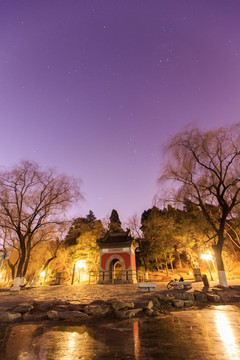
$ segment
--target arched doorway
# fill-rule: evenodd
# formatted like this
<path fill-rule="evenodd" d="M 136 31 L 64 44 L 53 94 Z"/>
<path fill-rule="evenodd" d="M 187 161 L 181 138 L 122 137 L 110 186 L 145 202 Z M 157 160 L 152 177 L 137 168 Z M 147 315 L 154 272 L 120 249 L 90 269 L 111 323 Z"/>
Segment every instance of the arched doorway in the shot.
<path fill-rule="evenodd" d="M 113 255 L 111 256 L 110 256 L 106 263 L 106 270 L 108 274 L 109 281 L 110 283 L 115 284 L 121 283 L 126 280 L 126 270 L 124 260 L 120 255 Z"/>
<path fill-rule="evenodd" d="M 122 283 L 123 268 L 120 260 L 118 259 L 113 259 L 110 264 L 109 266 L 110 276 L 111 282 L 115 284 L 120 283 Z"/>

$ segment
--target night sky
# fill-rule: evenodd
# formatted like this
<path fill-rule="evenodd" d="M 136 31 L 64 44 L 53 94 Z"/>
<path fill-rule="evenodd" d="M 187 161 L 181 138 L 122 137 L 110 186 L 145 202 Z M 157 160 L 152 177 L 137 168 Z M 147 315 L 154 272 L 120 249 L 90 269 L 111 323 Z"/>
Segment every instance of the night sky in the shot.
<path fill-rule="evenodd" d="M 205 129 L 239 122 L 240 106 L 240 1 L 232 0 L 117 0 L 60 0 L 23 1 L 0 0 L 0 165 L 12 166 L 22 159 L 36 160 L 44 167 L 56 167 L 57 171 L 81 178 L 85 199 L 74 215 L 85 216 L 91 208 L 97 217 L 109 216 L 114 207 L 123 222 L 135 212 L 140 213 L 152 206 L 153 197 L 159 189 L 157 183 L 162 161 L 162 147 L 168 139 L 188 123 L 193 122 Z"/>

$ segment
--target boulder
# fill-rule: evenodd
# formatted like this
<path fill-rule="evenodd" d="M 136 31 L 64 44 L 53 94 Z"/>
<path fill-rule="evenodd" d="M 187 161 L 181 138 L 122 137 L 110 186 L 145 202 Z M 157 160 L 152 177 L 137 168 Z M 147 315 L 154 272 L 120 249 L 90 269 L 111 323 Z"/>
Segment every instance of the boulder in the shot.
<path fill-rule="evenodd" d="M 33 309 L 33 305 L 26 303 L 22 304 L 20 304 L 11 311 L 15 313 L 19 313 L 23 314 L 28 312 Z"/>
<path fill-rule="evenodd" d="M 146 309 L 144 312 L 144 314 L 148 316 L 149 317 L 153 317 L 160 316 L 160 313 L 156 310 L 150 309 Z"/>
<path fill-rule="evenodd" d="M 210 293 L 205 294 L 207 295 L 207 300 L 211 302 L 218 303 L 222 302 L 221 301 L 221 299 L 219 295 Z"/>
<path fill-rule="evenodd" d="M 150 310 L 154 307 L 153 301 L 151 300 L 148 302 L 147 309 L 151 309 Z"/>
<path fill-rule="evenodd" d="M 166 294 L 157 294 L 155 295 L 160 302 L 165 302 L 167 299 Z"/>
<path fill-rule="evenodd" d="M 193 302 L 194 298 L 194 293 L 192 292 L 176 292 L 175 294 L 174 292 L 174 297 L 175 299 L 186 300 L 192 300 Z"/>
<path fill-rule="evenodd" d="M 226 293 L 225 291 L 225 293 L 221 293 L 220 296 L 220 298 L 221 302 L 225 303 L 231 301 L 231 295 Z"/>
<path fill-rule="evenodd" d="M 33 304 L 34 310 L 41 311 L 45 312 L 50 310 L 56 307 L 57 306 L 56 302 L 49 302 L 43 301 L 41 302 L 34 302 Z"/>
<path fill-rule="evenodd" d="M 53 310 L 49 310 L 47 313 L 47 315 L 48 319 L 52 320 L 56 320 L 55 321 L 60 319 L 60 317 L 59 312 Z"/>
<path fill-rule="evenodd" d="M 123 301 L 116 299 L 111 299 L 106 302 L 106 304 L 110 304 L 115 311 L 122 310 L 126 310 L 134 308 L 134 303 L 130 303 L 130 302 Z"/>
<path fill-rule="evenodd" d="M 154 307 L 156 307 L 160 306 L 160 303 L 158 297 L 154 296 L 151 298 L 151 299 L 153 303 Z"/>
<path fill-rule="evenodd" d="M 23 320 L 26 321 L 32 322 L 45 320 L 49 318 L 48 317 L 46 313 L 37 313 L 39 314 L 33 313 L 27 313 L 23 314 Z"/>
<path fill-rule="evenodd" d="M 134 318 L 138 314 L 143 311 L 142 310 L 140 307 L 140 309 L 124 310 L 119 310 L 114 312 L 117 319 L 121 320 Z"/>
<path fill-rule="evenodd" d="M 90 317 L 85 313 L 80 311 L 79 311 L 66 311 L 62 312 L 59 312 L 60 319 L 65 320 L 75 320 L 86 319 Z"/>
<path fill-rule="evenodd" d="M 57 321 L 58 320 L 74 320 L 79 319 L 88 318 L 88 316 L 86 313 L 79 311 L 59 311 L 51 310 L 47 312 L 47 317 L 51 320 Z"/>
<path fill-rule="evenodd" d="M 190 307 L 194 305 L 194 300 L 184 300 L 184 307 Z"/>
<path fill-rule="evenodd" d="M 172 305 L 176 308 L 180 308 L 184 307 L 184 300 L 178 299 L 173 299 L 172 301 Z"/>
<path fill-rule="evenodd" d="M 203 292 L 195 291 L 194 293 L 194 297 L 196 301 L 201 302 L 207 302 L 208 298 L 207 300 L 207 296 L 205 292 Z"/>
<path fill-rule="evenodd" d="M 112 312 L 112 311 L 111 307 L 105 304 L 101 305 L 89 305 L 85 306 L 83 310 L 86 314 L 96 316 L 104 316 Z"/>
<path fill-rule="evenodd" d="M 20 321 L 22 318 L 22 314 L 20 313 L 15 313 L 4 311 L 6 312 L 1 312 L 0 315 L 0 322 L 4 322 L 9 323 Z"/>

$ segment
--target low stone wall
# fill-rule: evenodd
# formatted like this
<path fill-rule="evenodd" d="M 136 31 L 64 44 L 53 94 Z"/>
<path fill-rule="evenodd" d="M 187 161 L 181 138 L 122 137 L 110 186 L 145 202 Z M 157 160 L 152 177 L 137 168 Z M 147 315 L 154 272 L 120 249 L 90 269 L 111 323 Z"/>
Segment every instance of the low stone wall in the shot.
<path fill-rule="evenodd" d="M 83 322 L 91 319 L 116 318 L 120 320 L 146 316 L 163 316 L 170 315 L 172 311 L 180 310 L 210 303 L 225 303 L 240 302 L 240 287 L 228 289 L 220 289 L 216 288 L 206 291 L 179 291 L 173 290 L 154 293 L 152 296 L 145 297 L 138 301 L 132 302 L 125 301 L 114 298 L 106 301 L 98 300 L 94 301 L 89 304 L 78 304 L 65 301 L 34 301 L 20 304 L 16 306 L 8 308 L 0 309 L 0 323 L 25 322 L 62 321 Z"/>

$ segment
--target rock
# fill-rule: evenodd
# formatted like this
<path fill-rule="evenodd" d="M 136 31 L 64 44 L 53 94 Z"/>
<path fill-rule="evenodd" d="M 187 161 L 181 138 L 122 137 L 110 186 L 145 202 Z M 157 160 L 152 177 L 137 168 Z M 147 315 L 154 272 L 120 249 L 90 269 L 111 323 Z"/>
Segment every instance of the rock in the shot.
<path fill-rule="evenodd" d="M 184 307 L 190 307 L 194 305 L 194 300 L 185 300 L 184 303 Z"/>
<path fill-rule="evenodd" d="M 89 315 L 97 315 L 101 314 L 102 310 L 102 307 L 99 305 L 88 305 L 84 307 L 84 312 Z"/>
<path fill-rule="evenodd" d="M 153 299 L 151 299 L 153 303 L 154 307 L 156 307 L 160 306 L 160 304 L 159 299 L 155 296 L 153 297 L 151 298 Z"/>
<path fill-rule="evenodd" d="M 152 309 L 154 306 L 153 302 L 154 301 L 150 300 L 147 306 L 147 309 Z"/>
<path fill-rule="evenodd" d="M 92 301 L 89 305 L 102 305 L 100 306 L 105 305 L 105 302 L 102 300 L 98 300 L 100 299 Z"/>
<path fill-rule="evenodd" d="M 176 292 L 178 293 L 174 293 L 174 295 L 175 299 L 188 300 L 194 300 L 194 293 L 192 292 Z"/>
<path fill-rule="evenodd" d="M 110 304 L 115 311 L 121 310 L 125 310 L 134 308 L 134 303 L 130 303 L 130 302 L 123 301 L 116 299 L 112 299 L 105 303 L 107 304 Z"/>
<path fill-rule="evenodd" d="M 135 316 L 141 312 L 142 312 L 142 309 L 140 308 L 141 309 L 124 310 L 119 310 L 114 312 L 117 319 L 121 320 L 134 318 Z"/>
<path fill-rule="evenodd" d="M 19 305 L 12 310 L 15 313 L 19 313 L 23 314 L 28 312 L 33 309 L 33 306 L 30 304 L 21 304 Z"/>
<path fill-rule="evenodd" d="M 184 307 L 184 300 L 177 299 L 173 299 L 172 301 L 172 305 L 177 308 L 181 308 Z"/>
<path fill-rule="evenodd" d="M 195 290 L 194 295 L 194 297 L 196 301 L 201 302 L 207 302 L 207 297 L 206 293 L 202 292 L 196 292 Z"/>
<path fill-rule="evenodd" d="M 0 315 L 0 322 L 5 322 L 10 323 L 20 321 L 22 319 L 22 315 L 19 313 L 3 312 L 1 312 Z"/>
<path fill-rule="evenodd" d="M 138 309 L 127 310 L 126 313 L 129 319 L 134 318 L 132 317 L 137 317 L 135 316 L 142 312 L 142 308 L 138 308 Z"/>
<path fill-rule="evenodd" d="M 144 313 L 146 315 L 150 317 L 152 317 L 154 312 L 155 311 L 151 309 L 147 309 Z"/>
<path fill-rule="evenodd" d="M 51 310 L 47 312 L 47 317 L 51 320 L 57 321 L 58 320 L 74 320 L 79 319 L 88 318 L 88 315 L 83 312 L 79 311 L 59 311 Z"/>
<path fill-rule="evenodd" d="M 52 310 L 51 310 L 47 312 L 47 317 L 51 320 L 55 320 L 55 321 L 60 319 L 59 312 Z"/>
<path fill-rule="evenodd" d="M 60 319 L 67 320 L 72 320 L 85 319 L 89 318 L 89 316 L 83 312 L 79 311 L 66 311 L 64 312 L 60 312 L 59 311 Z"/>
<path fill-rule="evenodd" d="M 146 309 L 144 312 L 144 314 L 148 316 L 149 317 L 154 317 L 159 316 L 161 315 L 159 311 L 151 309 Z"/>
<path fill-rule="evenodd" d="M 152 316 L 156 317 L 161 315 L 159 311 L 155 310 L 153 310 Z"/>
<path fill-rule="evenodd" d="M 222 293 L 221 295 L 220 293 L 220 298 L 221 302 L 225 303 L 231 301 L 231 296 L 226 293 Z"/>
<path fill-rule="evenodd" d="M 160 302 L 165 302 L 166 300 L 166 295 L 164 294 L 157 294 L 155 295 Z"/>
<path fill-rule="evenodd" d="M 207 300 L 211 302 L 218 303 L 222 302 L 221 301 L 220 296 L 216 294 L 207 293 L 206 296 L 207 294 Z"/>
<path fill-rule="evenodd" d="M 57 305 L 56 302 L 34 302 L 33 304 L 34 310 L 37 309 L 37 310 L 45 312 L 52 309 L 53 307 L 54 309 Z"/>
<path fill-rule="evenodd" d="M 112 311 L 111 307 L 105 304 L 101 305 L 89 305 L 85 306 L 83 310 L 86 314 L 96 316 L 104 316 L 112 312 Z"/>
<path fill-rule="evenodd" d="M 46 313 L 37 313 L 39 314 L 33 313 L 26 313 L 23 315 L 23 319 L 24 321 L 28 321 L 32 322 L 46 320 L 48 317 Z"/>
<path fill-rule="evenodd" d="M 118 310 L 114 312 L 115 316 L 118 320 L 122 320 L 127 319 L 126 311 L 124 310 Z"/>
<path fill-rule="evenodd" d="M 168 303 L 173 299 L 175 298 L 173 293 L 171 292 L 172 293 L 160 294 L 155 294 L 157 295 L 153 298 L 157 298 L 160 306 L 160 303 Z"/>
<path fill-rule="evenodd" d="M 235 294 L 235 296 L 234 294 L 231 298 L 231 301 L 236 302 L 240 302 L 240 295 Z"/>

